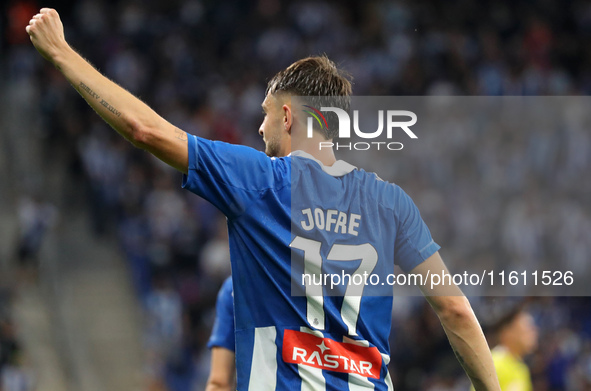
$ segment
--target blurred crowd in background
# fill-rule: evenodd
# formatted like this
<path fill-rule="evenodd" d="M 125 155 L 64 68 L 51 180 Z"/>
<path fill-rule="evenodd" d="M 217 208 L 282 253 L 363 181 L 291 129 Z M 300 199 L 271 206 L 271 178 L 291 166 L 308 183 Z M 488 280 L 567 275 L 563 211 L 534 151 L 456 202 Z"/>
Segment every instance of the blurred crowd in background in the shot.
<path fill-rule="evenodd" d="M 26 354 L 18 337 L 18 328 L 13 319 L 11 307 L 11 300 L 12 292 L 3 281 L 0 285 L 0 390 L 5 391 L 28 391 L 33 389 L 34 384 L 34 377 L 30 367 L 27 365 Z"/>
<path fill-rule="evenodd" d="M 589 95 L 591 91 L 591 3 L 583 1 L 351 1 L 211 1 L 207 0 L 133 1 L 82 0 L 74 3 L 54 2 L 63 19 L 69 43 L 101 71 L 139 97 L 177 127 L 198 136 L 264 148 L 258 132 L 266 82 L 275 73 L 299 58 L 323 52 L 353 76 L 355 95 Z M 230 273 L 225 220 L 211 205 L 180 188 L 180 175 L 144 152 L 135 149 L 103 123 L 54 68 L 44 63 L 30 44 L 23 28 L 39 7 L 33 0 L 8 1 L 2 22 L 3 38 L 0 56 L 7 79 L 26 79 L 38 87 L 47 150 L 57 149 L 68 156 L 70 180 L 84 188 L 95 235 L 116 235 L 129 264 L 134 287 L 145 311 L 146 373 L 156 390 L 191 390 L 194 384 L 201 384 L 208 371 L 206 344 L 213 320 L 215 297 L 223 279 Z M 511 259 L 513 264 L 585 265 L 591 253 L 591 181 L 586 179 L 591 167 L 591 131 L 572 123 L 564 128 L 539 126 L 521 129 L 445 129 L 438 135 L 429 135 L 432 145 L 427 154 L 400 153 L 380 177 L 401 185 L 415 200 L 450 266 L 459 260 L 486 265 Z M 591 390 L 591 301 L 586 298 L 536 298 L 529 303 L 541 334 L 539 347 L 529 359 L 535 390 Z M 406 390 L 467 390 L 467 381 L 453 357 L 440 325 L 422 297 L 396 298 L 393 317 L 391 370 L 395 388 Z"/>

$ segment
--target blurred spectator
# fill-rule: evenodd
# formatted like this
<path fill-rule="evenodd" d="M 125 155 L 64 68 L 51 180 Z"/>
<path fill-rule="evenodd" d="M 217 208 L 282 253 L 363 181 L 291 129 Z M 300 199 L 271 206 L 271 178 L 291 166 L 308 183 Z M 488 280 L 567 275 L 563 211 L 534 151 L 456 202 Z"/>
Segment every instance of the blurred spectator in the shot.
<path fill-rule="evenodd" d="M 17 247 L 17 257 L 19 264 L 22 268 L 36 268 L 38 265 L 38 254 L 44 237 L 47 230 L 56 223 L 58 213 L 56 207 L 36 196 L 31 197 L 27 196 L 22 196 L 19 201 L 18 208 L 18 219 L 20 228 Z"/>
<path fill-rule="evenodd" d="M 531 354 L 536 349 L 538 342 L 538 331 L 533 318 L 522 305 L 514 306 L 514 307 L 502 314 L 489 329 L 489 333 L 493 334 L 494 342 L 490 345 L 494 346 L 492 350 L 492 355 L 502 391 L 534 391 L 529 368 L 524 361 L 525 357 Z"/>
<path fill-rule="evenodd" d="M 34 388 L 34 376 L 30 368 L 25 362 L 26 355 L 17 339 L 16 330 L 10 309 L 10 291 L 4 287 L 0 287 L 0 390 L 5 391 L 32 391 Z"/>

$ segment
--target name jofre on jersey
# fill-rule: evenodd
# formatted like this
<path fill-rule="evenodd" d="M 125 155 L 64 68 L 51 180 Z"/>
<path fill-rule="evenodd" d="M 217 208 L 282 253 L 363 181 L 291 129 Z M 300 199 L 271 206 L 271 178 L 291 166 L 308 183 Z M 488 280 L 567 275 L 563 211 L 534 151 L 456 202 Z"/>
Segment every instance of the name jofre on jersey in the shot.
<path fill-rule="evenodd" d="M 301 211 L 305 218 L 300 223 L 303 230 L 309 231 L 315 228 L 321 230 L 344 234 L 349 234 L 354 236 L 358 236 L 359 219 L 360 221 L 362 215 L 351 213 L 347 213 L 332 209 L 324 210 L 320 208 L 315 208 L 313 211 L 310 207 Z"/>
<path fill-rule="evenodd" d="M 381 355 L 376 347 L 368 347 L 362 346 L 352 343 L 343 343 L 335 341 L 329 338 L 323 338 L 307 333 L 288 329 L 284 331 L 282 354 L 283 360 L 288 363 L 300 364 L 331 371 L 354 374 L 379 379 L 382 361 Z"/>

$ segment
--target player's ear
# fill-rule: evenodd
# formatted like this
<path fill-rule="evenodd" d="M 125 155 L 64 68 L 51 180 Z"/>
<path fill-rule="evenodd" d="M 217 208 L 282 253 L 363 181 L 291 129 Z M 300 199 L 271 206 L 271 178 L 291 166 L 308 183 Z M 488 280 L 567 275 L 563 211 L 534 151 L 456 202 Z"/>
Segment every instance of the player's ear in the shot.
<path fill-rule="evenodd" d="M 293 123 L 293 114 L 291 110 L 291 106 L 285 103 L 282 107 L 284 115 L 283 118 L 284 130 L 289 134 L 291 134 L 291 130 Z"/>

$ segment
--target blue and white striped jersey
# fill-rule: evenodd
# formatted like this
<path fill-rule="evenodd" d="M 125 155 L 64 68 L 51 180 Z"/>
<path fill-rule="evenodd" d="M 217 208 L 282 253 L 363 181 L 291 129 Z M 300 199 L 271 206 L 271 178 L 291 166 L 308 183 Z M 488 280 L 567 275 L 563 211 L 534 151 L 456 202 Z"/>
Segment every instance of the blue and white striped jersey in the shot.
<path fill-rule="evenodd" d="M 189 172 L 183 179 L 183 186 L 212 203 L 227 216 L 233 279 L 238 390 L 262 391 L 267 390 L 390 390 L 392 386 L 387 369 L 392 306 L 391 287 L 379 285 L 350 288 L 342 285 L 334 288 L 309 284 L 301 290 L 303 274 L 319 276 L 338 273 L 375 275 L 382 278 L 393 272 L 395 262 L 405 271 L 411 270 L 438 250 L 414 203 L 398 186 L 382 181 L 374 174 L 360 170 L 340 160 L 328 168 L 304 152 L 297 151 L 285 158 L 270 158 L 254 149 L 189 136 Z"/>

